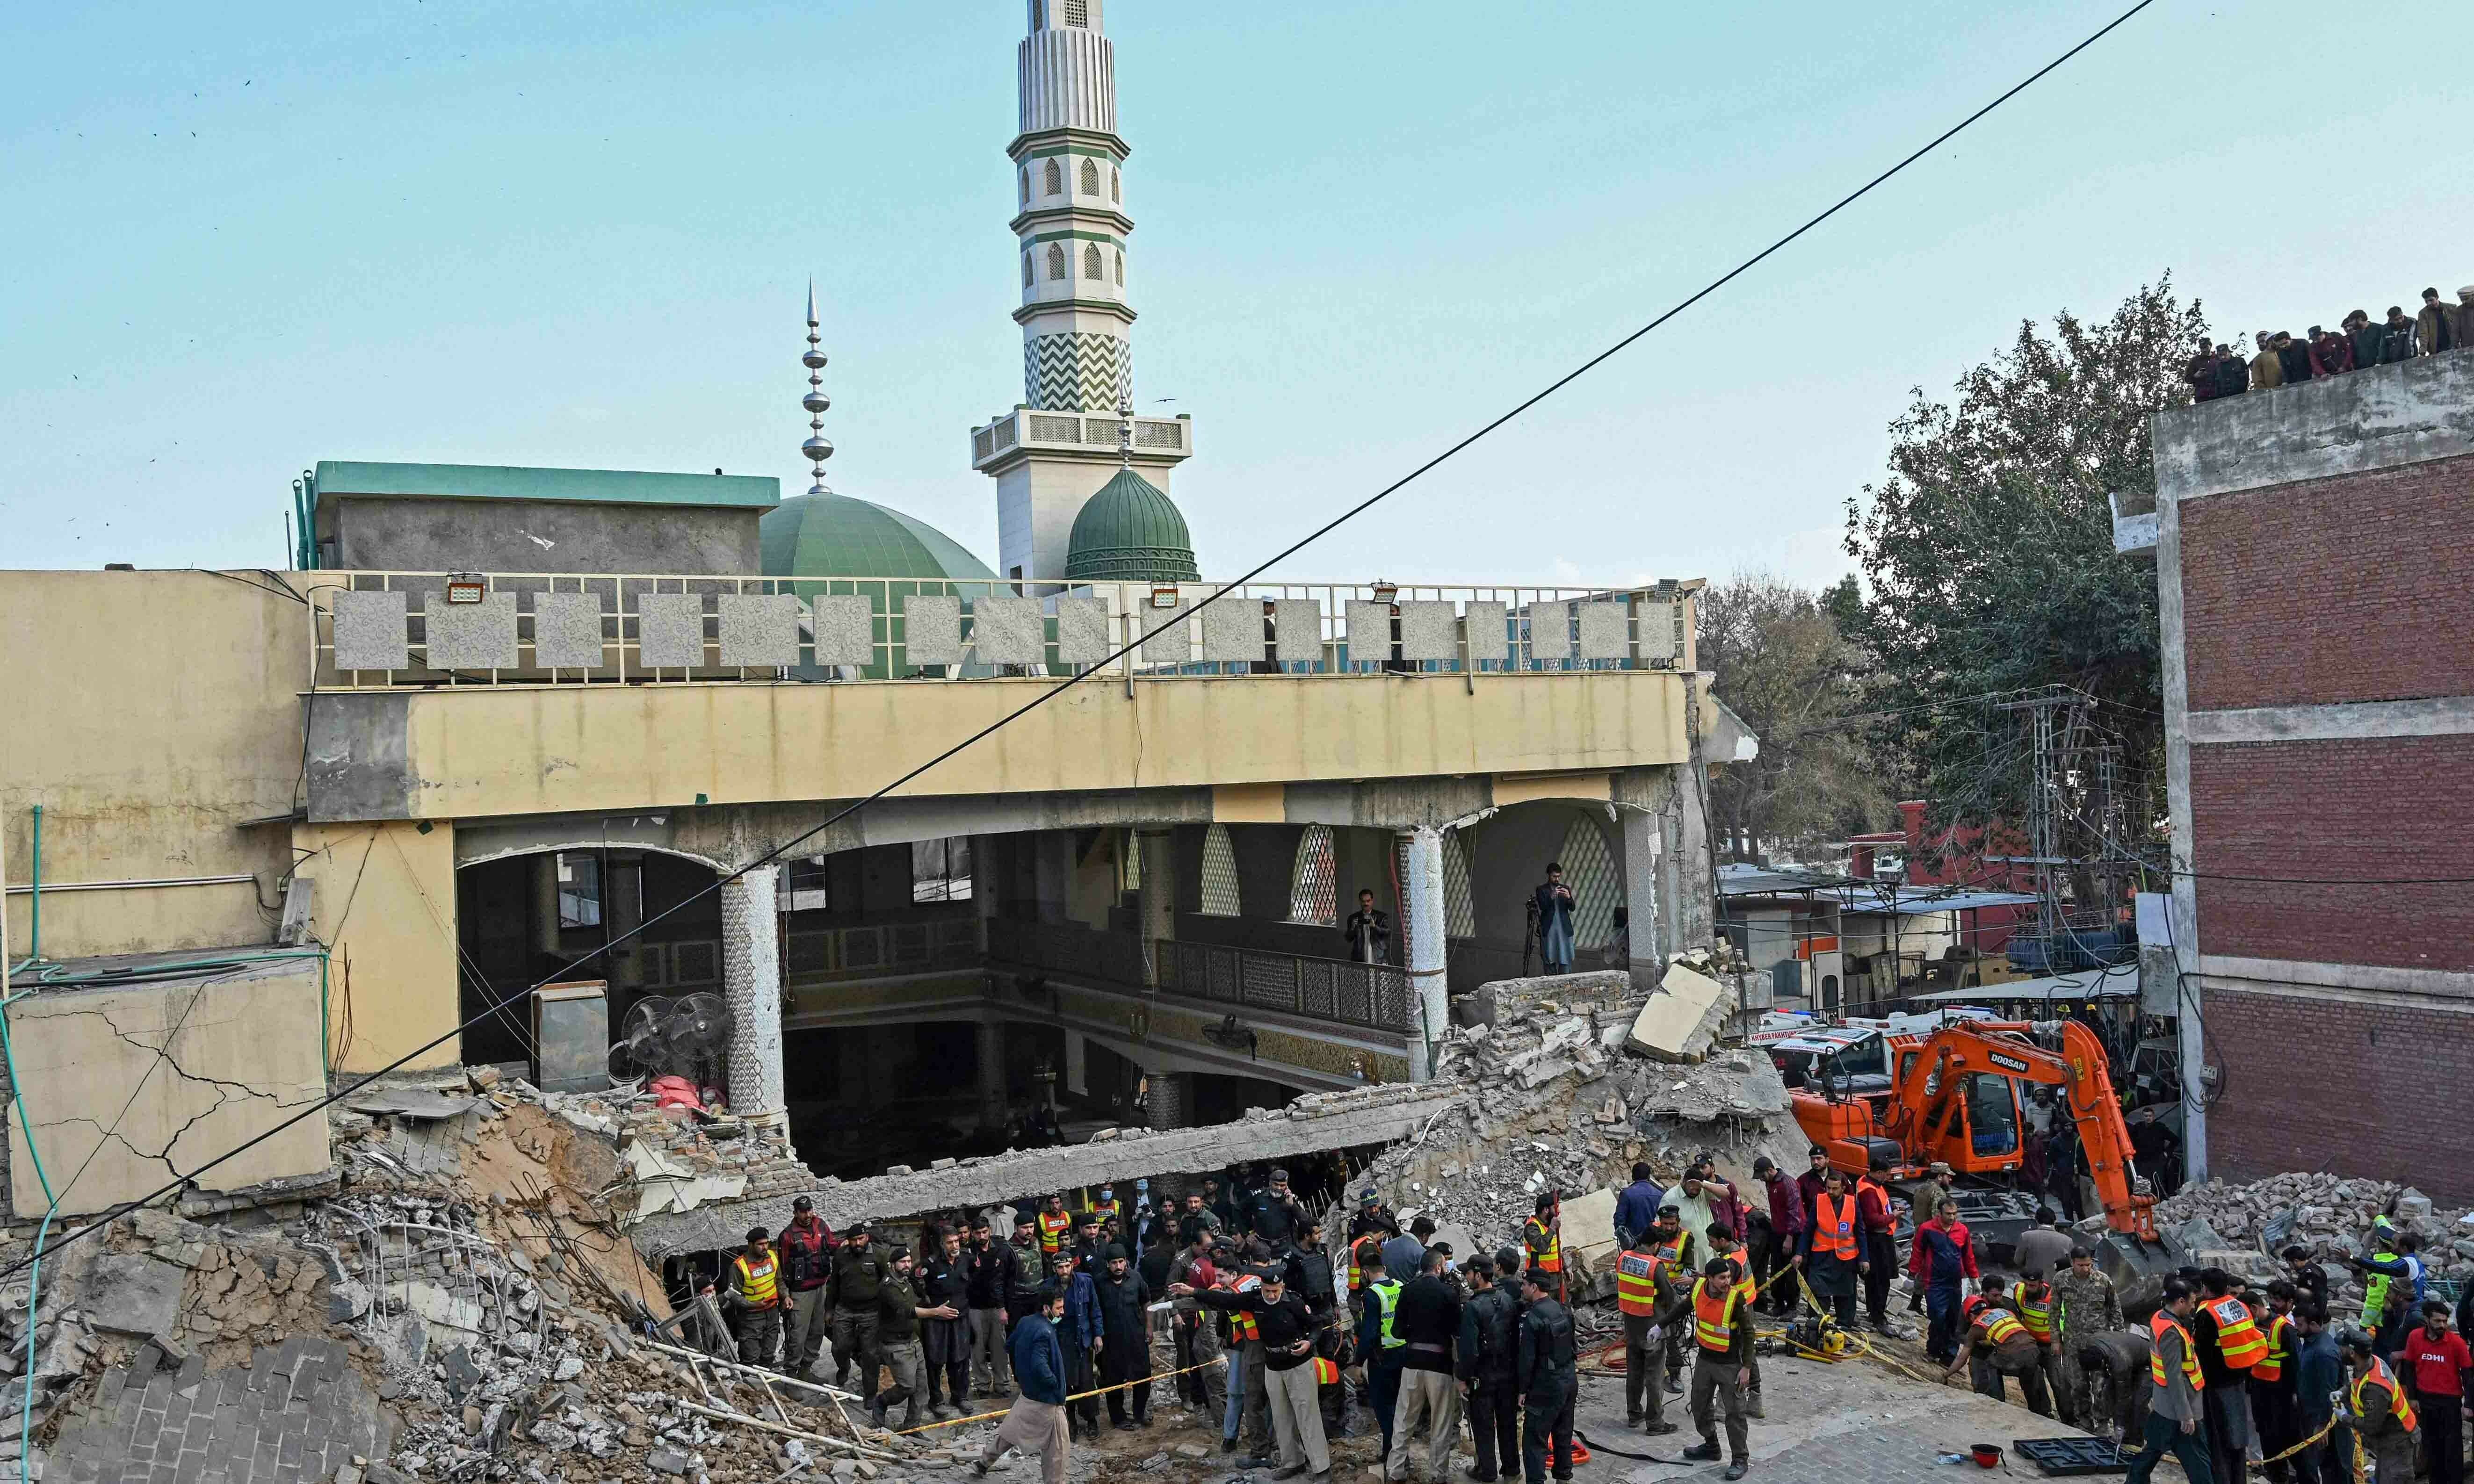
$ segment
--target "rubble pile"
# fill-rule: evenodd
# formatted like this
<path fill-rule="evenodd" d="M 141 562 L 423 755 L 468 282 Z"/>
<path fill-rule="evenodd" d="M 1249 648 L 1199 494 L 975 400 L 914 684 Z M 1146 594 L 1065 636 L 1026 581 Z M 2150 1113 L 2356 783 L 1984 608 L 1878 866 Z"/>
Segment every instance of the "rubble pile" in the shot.
<path fill-rule="evenodd" d="M 2400 1233 L 2411 1231 L 2422 1237 L 2421 1256 L 2431 1277 L 2474 1281 L 2474 1212 L 2437 1209 L 2432 1199 L 2410 1185 L 2328 1174 L 2295 1172 L 2240 1185 L 2215 1180 L 2184 1188 L 2158 1205 L 2155 1215 L 2161 1229 L 2176 1232 L 2197 1220 L 2228 1246 L 2273 1256 L 2289 1245 L 2301 1244 L 2326 1262 L 2368 1255 L 2373 1220 L 2386 1214 Z M 2362 1285 L 2348 1277 L 2345 1297 L 2359 1297 Z"/>
<path fill-rule="evenodd" d="M 1725 1173 L 1745 1183 L 1751 1160 L 1763 1153 L 1784 1161 L 1802 1159 L 1785 1088 L 1766 1055 L 1720 1047 L 1700 989 L 1672 973 L 1647 1000 L 1630 994 L 1628 974 L 1584 974 L 1497 983 L 1478 992 L 1493 1021 L 1453 1028 L 1438 1049 L 1437 1079 L 1467 1086 L 1476 1095 L 1441 1113 L 1426 1131 L 1379 1156 L 1357 1185 L 1375 1185 L 1404 1221 L 1423 1213 L 1490 1250 L 1515 1242 L 1540 1193 L 1553 1187 L 1566 1197 L 1566 1231 L 1572 1232 L 1571 1196 L 1627 1184 L 1634 1162 L 1647 1162 L 1666 1185 L 1695 1157 L 1713 1153 Z M 1634 1038 L 1643 1013 L 1677 995 L 1689 1020 L 1683 1046 L 1642 1047 Z M 1626 992 L 1611 996 L 1601 981 L 1618 981 Z M 1693 1065 L 1660 1057 L 1699 1057 Z"/>

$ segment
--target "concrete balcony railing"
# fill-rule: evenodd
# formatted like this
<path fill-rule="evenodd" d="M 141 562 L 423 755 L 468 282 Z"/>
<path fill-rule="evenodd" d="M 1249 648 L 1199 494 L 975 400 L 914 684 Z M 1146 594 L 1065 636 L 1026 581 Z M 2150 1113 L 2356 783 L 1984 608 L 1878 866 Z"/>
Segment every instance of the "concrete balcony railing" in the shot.
<path fill-rule="evenodd" d="M 1114 413 L 1100 414 L 1017 409 L 972 430 L 972 466 L 977 468 L 1004 461 L 1021 450 L 1091 452 L 1114 457 L 1120 449 L 1121 419 Z M 1132 448 L 1138 460 L 1147 456 L 1181 459 L 1193 453 L 1191 419 L 1133 419 Z"/>
<path fill-rule="evenodd" d="M 1306 583 L 1249 583 L 1203 608 L 1222 584 L 1082 584 L 1047 596 L 1020 596 L 1014 584 L 908 579 L 321 571 L 312 586 L 314 670 L 319 689 L 975 679 L 1069 676 L 1140 641 L 1108 668 L 1142 678 L 1694 669 L 1693 582 L 1629 587 Z"/>
<path fill-rule="evenodd" d="M 1155 941 L 1147 945 L 1132 936 L 1068 924 L 994 921 L 987 925 L 991 963 L 1037 970 L 1092 985 L 1203 1002 L 1238 1014 L 1269 1012 L 1359 1029 L 1401 1034 L 1408 1024 L 1411 978 L 1403 969 L 1201 943 Z M 1156 984 L 1147 982 L 1145 946 L 1156 967 Z"/>

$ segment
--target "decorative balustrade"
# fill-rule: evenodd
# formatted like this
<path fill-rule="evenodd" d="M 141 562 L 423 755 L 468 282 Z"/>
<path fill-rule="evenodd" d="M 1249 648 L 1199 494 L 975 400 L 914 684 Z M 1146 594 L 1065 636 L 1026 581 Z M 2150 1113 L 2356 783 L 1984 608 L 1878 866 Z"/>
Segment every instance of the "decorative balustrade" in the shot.
<path fill-rule="evenodd" d="M 1070 925 L 996 920 L 989 922 L 989 958 L 993 961 L 1108 987 L 1160 994 L 1223 1007 L 1231 1013 L 1271 1012 L 1375 1031 L 1402 1034 L 1408 1022 L 1411 978 L 1404 969 L 1205 943 L 1156 941 L 1147 945 L 1157 966 L 1157 985 L 1146 986 L 1144 945 L 1132 936 Z"/>
<path fill-rule="evenodd" d="M 319 688 L 744 681 L 949 680 L 1073 675 L 1128 647 L 1110 670 L 1144 678 L 1417 672 L 1482 674 L 1595 669 L 1691 670 L 1693 583 L 1619 589 L 1484 585 L 1257 583 L 1224 590 L 1221 584 L 1046 584 L 898 579 L 321 571 L 309 588 Z"/>

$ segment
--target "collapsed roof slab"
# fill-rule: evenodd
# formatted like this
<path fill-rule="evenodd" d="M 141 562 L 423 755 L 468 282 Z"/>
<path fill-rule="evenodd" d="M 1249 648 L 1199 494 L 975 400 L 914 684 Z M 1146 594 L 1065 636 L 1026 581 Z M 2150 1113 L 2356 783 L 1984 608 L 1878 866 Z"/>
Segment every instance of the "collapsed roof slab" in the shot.
<path fill-rule="evenodd" d="M 1433 1117 L 1470 1096 L 1465 1088 L 1400 1084 L 1312 1095 L 1276 1110 L 1257 1110 L 1239 1122 L 1167 1131 L 1129 1130 L 1097 1142 L 1010 1152 L 915 1172 L 828 1184 L 810 1191 L 820 1216 L 837 1231 L 864 1222 L 895 1219 L 958 1208 L 983 1208 L 1046 1193 L 1170 1173 L 1216 1172 L 1225 1166 L 1396 1140 L 1415 1135 Z M 630 1227 L 627 1233 L 647 1261 L 685 1252 L 711 1251 L 739 1246 L 750 1226 L 779 1227 L 788 1216 L 788 1195 L 732 1201 L 651 1216 Z"/>

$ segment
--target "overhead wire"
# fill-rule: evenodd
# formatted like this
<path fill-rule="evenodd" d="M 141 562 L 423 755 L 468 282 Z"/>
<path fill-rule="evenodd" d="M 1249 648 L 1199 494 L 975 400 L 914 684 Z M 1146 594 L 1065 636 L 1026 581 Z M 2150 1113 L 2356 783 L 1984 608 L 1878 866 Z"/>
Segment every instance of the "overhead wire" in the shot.
<path fill-rule="evenodd" d="M 788 855 L 800 846 L 1085 682 L 1168 629 L 1192 621 L 1205 609 L 1486 438 L 1809 233 L 2001 107 L 2155 4 L 2157 0 L 2137 0 L 2130 7 L 1923 145 L 1697 290 L 1402 475 L 1348 508 L 1169 620 L 1145 633 L 1018 707 L 961 739 L 756 860 L 717 877 L 714 883 L 507 998 L 507 1003 L 557 980 L 711 892 Z M 452 1040 L 494 1012 L 486 1010 L 407 1052 L 352 1086 L 304 1107 L 230 1150 L 149 1193 L 120 1205 L 61 1239 L 63 1246 L 105 1229 L 122 1214 L 177 1190 L 202 1173 L 230 1160 L 301 1119 L 318 1114 L 370 1080 L 389 1074 Z M 26 1265 L 22 1262 L 0 1270 L 1 1278 Z"/>

